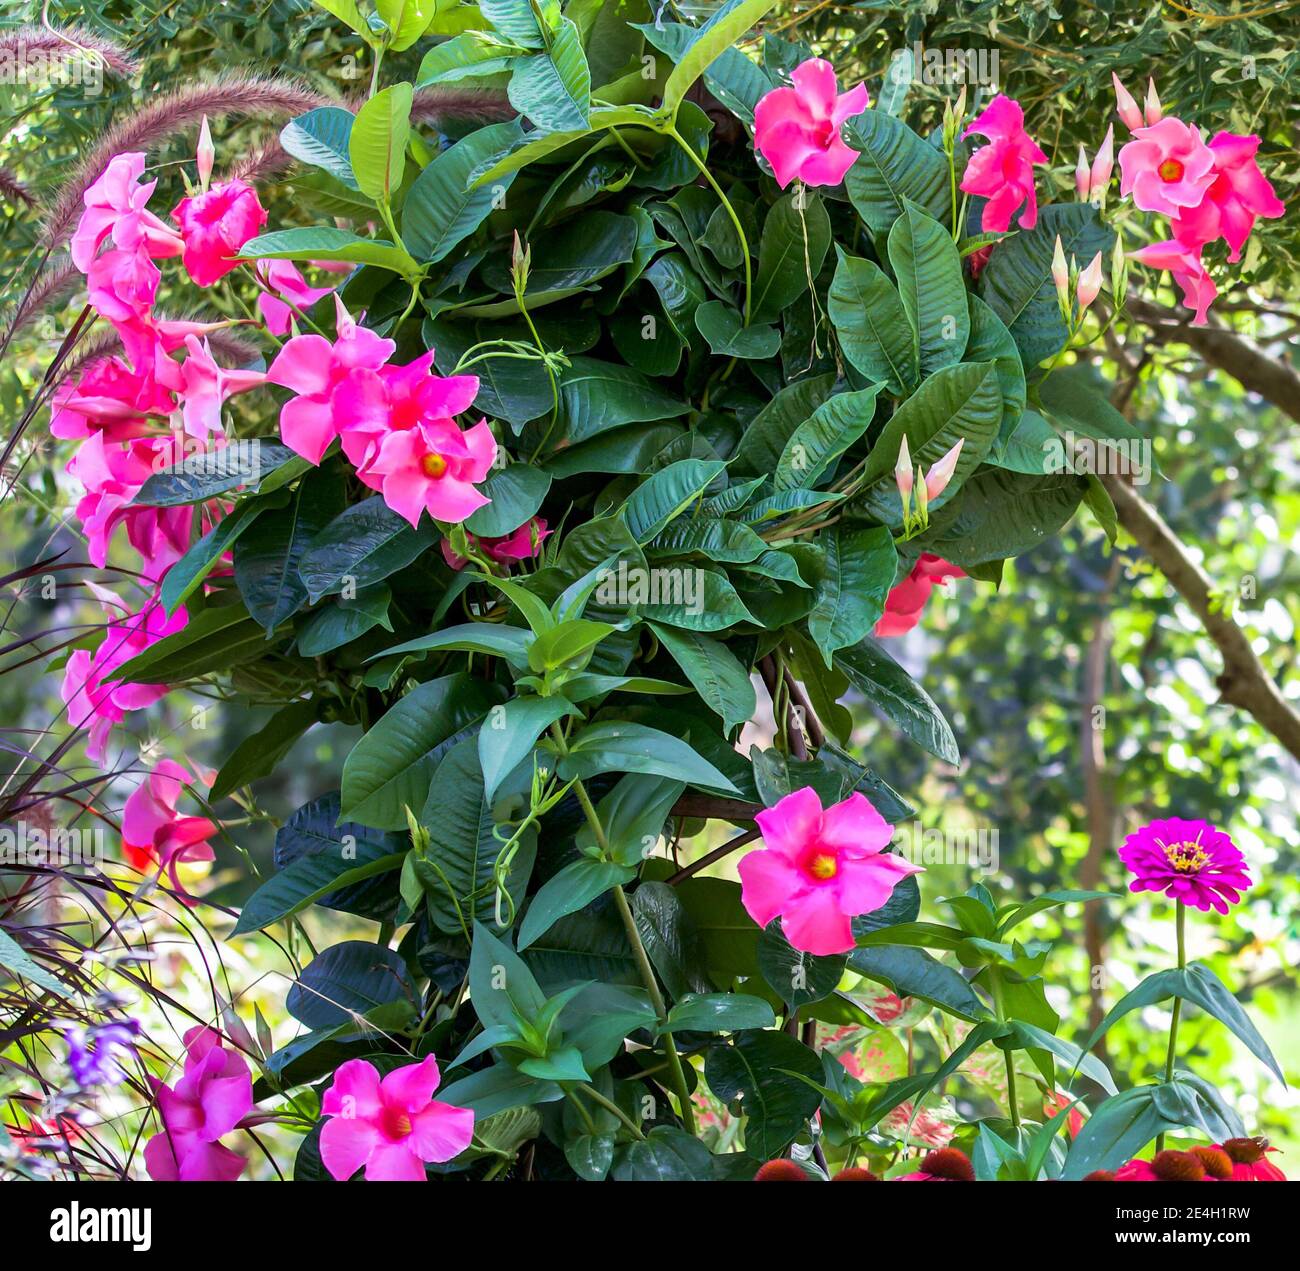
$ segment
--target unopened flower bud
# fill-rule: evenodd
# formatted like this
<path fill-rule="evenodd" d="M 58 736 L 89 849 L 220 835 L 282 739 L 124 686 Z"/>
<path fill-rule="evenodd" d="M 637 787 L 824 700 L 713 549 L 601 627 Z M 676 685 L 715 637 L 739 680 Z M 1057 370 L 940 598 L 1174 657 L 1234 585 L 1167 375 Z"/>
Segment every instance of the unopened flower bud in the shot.
<path fill-rule="evenodd" d="M 1114 167 L 1114 149 L 1113 124 L 1108 129 L 1102 144 L 1094 159 L 1089 178 L 1089 197 L 1097 199 L 1103 207 Z"/>
<path fill-rule="evenodd" d="M 196 164 L 201 190 L 207 191 L 215 160 L 215 151 L 206 114 L 202 119 L 196 154 Z"/>
<path fill-rule="evenodd" d="M 1085 310 L 1093 303 L 1100 291 L 1102 282 L 1102 262 L 1101 253 L 1097 252 L 1092 260 L 1079 277 L 1077 287 L 1077 300 L 1081 312 Z"/>
<path fill-rule="evenodd" d="M 1163 114 L 1161 103 L 1156 91 L 1153 79 L 1149 79 L 1149 83 L 1144 105 L 1144 120 L 1148 127 L 1161 121 Z"/>
<path fill-rule="evenodd" d="M 938 461 L 932 465 L 925 478 L 924 485 L 927 505 L 941 495 L 950 482 L 958 462 L 964 443 L 964 438 L 959 438 L 958 442 Z"/>
<path fill-rule="evenodd" d="M 1111 73 L 1116 99 L 1116 110 L 1122 122 L 1131 130 L 1141 127 L 1143 123 L 1143 115 L 1136 102 L 1115 73 Z"/>
<path fill-rule="evenodd" d="M 1085 148 L 1080 143 L 1075 174 L 1075 182 L 1077 195 L 1080 201 L 1085 201 L 1089 198 L 1090 180 L 1090 169 Z"/>

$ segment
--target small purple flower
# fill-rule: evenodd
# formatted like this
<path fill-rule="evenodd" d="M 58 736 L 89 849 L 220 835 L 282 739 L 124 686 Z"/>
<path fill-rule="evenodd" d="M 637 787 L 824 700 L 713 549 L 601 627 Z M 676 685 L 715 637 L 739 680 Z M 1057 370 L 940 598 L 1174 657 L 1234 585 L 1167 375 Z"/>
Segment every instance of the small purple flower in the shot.
<path fill-rule="evenodd" d="M 1136 879 L 1130 884 L 1130 891 L 1164 891 L 1172 900 L 1181 901 L 1207 913 L 1212 908 L 1224 915 L 1241 897 L 1240 893 L 1251 885 L 1242 854 L 1227 834 L 1207 822 L 1171 818 L 1152 822 L 1127 837 L 1118 854 Z"/>
<path fill-rule="evenodd" d="M 64 1036 L 69 1048 L 68 1067 L 76 1084 L 84 1089 L 96 1086 L 120 1084 L 126 1078 L 121 1064 L 134 1053 L 134 1040 L 142 1029 L 134 1018 L 123 1021 L 94 1026 L 89 1029 L 73 1026 L 65 1030 Z"/>

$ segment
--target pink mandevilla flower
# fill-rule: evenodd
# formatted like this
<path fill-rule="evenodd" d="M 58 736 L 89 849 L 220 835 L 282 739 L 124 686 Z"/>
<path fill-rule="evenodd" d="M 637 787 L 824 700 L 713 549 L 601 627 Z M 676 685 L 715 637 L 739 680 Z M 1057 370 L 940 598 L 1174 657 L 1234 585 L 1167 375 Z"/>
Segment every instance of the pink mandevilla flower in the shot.
<path fill-rule="evenodd" d="M 358 475 L 366 484 L 381 491 L 386 504 L 416 527 L 424 510 L 435 520 L 458 524 L 491 500 L 474 487 L 488 476 L 495 461 L 497 446 L 489 425 L 483 420 L 464 432 L 450 419 L 442 419 L 387 433 Z"/>
<path fill-rule="evenodd" d="M 824 811 L 816 790 L 806 786 L 784 797 L 773 807 L 756 814 L 765 847 L 748 853 L 739 863 L 743 905 L 755 922 L 764 927 L 780 915 L 785 938 L 796 948 L 819 956 L 845 952 L 855 947 L 851 918 L 880 909 L 904 877 L 924 871 L 899 855 L 885 852 L 893 830 L 860 792 Z"/>
<path fill-rule="evenodd" d="M 1212 908 L 1223 915 L 1241 899 L 1241 892 L 1252 886 L 1243 857 L 1228 835 L 1207 822 L 1171 818 L 1152 822 L 1127 837 L 1118 854 L 1134 876 L 1130 891 L 1163 891 L 1174 901 L 1181 901 L 1207 913 Z"/>
<path fill-rule="evenodd" d="M 220 184 L 207 191 L 182 200 L 172 213 L 184 240 L 182 263 L 194 282 L 201 287 L 210 286 L 235 269 L 239 263 L 235 254 L 257 234 L 268 218 L 254 189 L 242 181 L 232 180 Z"/>
<path fill-rule="evenodd" d="M 358 370 L 377 371 L 395 351 L 395 342 L 382 338 L 355 321 L 336 294 L 337 337 L 333 344 L 318 334 L 299 335 L 286 342 L 267 371 L 267 380 L 291 389 L 297 394 L 283 406 L 280 417 L 280 434 L 287 445 L 314 464 L 318 464 L 345 421 L 335 396 Z"/>
<path fill-rule="evenodd" d="M 1175 217 L 1184 209 L 1199 206 L 1214 179 L 1214 154 L 1202 139 L 1198 128 L 1171 116 L 1133 131 L 1133 139 L 1120 149 L 1121 195 L 1132 195 L 1135 205 L 1143 210 Z"/>
<path fill-rule="evenodd" d="M 1173 220 L 1174 235 L 1177 241 L 1198 252 L 1205 244 L 1222 237 L 1229 244 L 1229 262 L 1237 262 L 1257 217 L 1276 218 L 1285 213 L 1285 206 L 1277 197 L 1271 184 L 1258 167 L 1256 156 L 1261 141 L 1258 136 L 1218 132 L 1208 145 L 1213 160 L 1212 179 L 1199 203 L 1180 209 Z"/>
<path fill-rule="evenodd" d="M 148 256 L 162 258 L 180 255 L 182 248 L 181 237 L 145 207 L 158 182 L 141 183 L 146 157 L 142 151 L 116 154 L 100 176 L 86 191 L 83 197 L 85 208 L 71 239 L 70 252 L 73 263 L 81 272 L 86 273 L 104 241 L 111 235 L 115 246 L 130 252 L 142 247 Z"/>
<path fill-rule="evenodd" d="M 210 840 L 218 831 L 217 825 L 205 817 L 179 815 L 177 804 L 185 787 L 195 781 L 186 768 L 173 760 L 167 759 L 156 764 L 149 775 L 127 799 L 122 816 L 123 849 L 128 862 L 141 871 L 154 867 L 168 874 L 176 891 L 184 896 L 185 891 L 176 873 L 181 864 L 213 861 L 214 853 Z"/>
<path fill-rule="evenodd" d="M 1021 228 L 1030 229 L 1037 223 L 1037 204 L 1033 166 L 1048 163 L 1047 157 L 1025 131 L 1023 110 L 1018 102 L 999 93 L 967 127 L 963 135 L 977 134 L 985 137 L 989 144 L 981 147 L 972 155 L 961 181 L 961 190 L 988 199 L 981 214 L 981 227 L 985 233 L 1004 232 L 1010 228 L 1013 215 L 1024 205 L 1019 221 Z"/>
<path fill-rule="evenodd" d="M 256 263 L 257 275 L 267 289 L 259 295 L 257 303 L 258 310 L 271 334 L 281 336 L 287 334 L 292 319 L 305 313 L 319 300 L 333 291 L 332 287 L 312 287 L 293 263 L 286 260 L 263 260 Z"/>
<path fill-rule="evenodd" d="M 1205 267 L 1198 252 L 1175 240 L 1168 240 L 1150 245 L 1130 254 L 1132 258 L 1150 267 L 1171 272 L 1173 279 L 1182 291 L 1185 305 L 1194 311 L 1193 326 L 1206 325 L 1209 306 L 1218 294 L 1217 287 Z"/>
<path fill-rule="evenodd" d="M 873 633 L 878 637 L 891 637 L 905 634 L 917 625 L 934 586 L 956 578 L 966 577 L 965 572 L 937 555 L 926 553 L 921 555 L 906 579 L 892 588 L 887 598 L 884 612 Z"/>
<path fill-rule="evenodd" d="M 167 686 L 126 683 L 112 675 L 117 668 L 161 639 L 184 628 L 189 618 L 183 607 L 169 618 L 157 600 L 150 600 L 140 612 L 132 614 L 117 596 L 93 583 L 86 584 L 98 598 L 108 618 L 103 642 L 93 654 L 84 648 L 73 651 L 66 665 L 60 694 L 67 707 L 69 722 L 74 729 L 89 725 L 87 756 L 93 763 L 102 763 L 106 754 L 107 742 L 112 726 L 122 720 L 126 712 L 142 709 L 156 702 L 168 692 Z"/>
<path fill-rule="evenodd" d="M 364 1167 L 366 1181 L 424 1181 L 426 1164 L 449 1161 L 471 1145 L 475 1117 L 472 1111 L 432 1099 L 441 1079 L 436 1059 L 431 1055 L 419 1063 L 397 1068 L 381 1079 L 375 1067 L 365 1060 L 351 1059 L 340 1066 L 322 1100 L 322 1113 L 327 1119 L 320 1136 L 321 1159 L 330 1173 L 337 1181 L 346 1181 Z"/>
<path fill-rule="evenodd" d="M 233 1131 L 253 1107 L 252 1084 L 247 1061 L 236 1051 L 224 1048 L 220 1033 L 200 1025 L 184 1033 L 186 1053 L 183 1076 L 171 1087 L 152 1077 L 163 1130 L 149 1141 L 144 1150 L 146 1169 L 154 1181 L 202 1182 L 207 1181 L 233 1182 L 242 1173 L 247 1160 L 219 1142 L 223 1135 Z"/>
<path fill-rule="evenodd" d="M 191 335 L 186 338 L 185 344 L 189 355 L 181 367 L 182 383 L 182 414 L 185 432 L 194 437 L 206 439 L 213 434 L 223 436 L 222 407 L 231 396 L 260 387 L 267 378 L 265 372 L 224 368 L 217 363 L 206 340 L 201 343 L 196 336 Z"/>
<path fill-rule="evenodd" d="M 546 519 L 534 517 L 508 535 L 499 537 L 481 537 L 470 534 L 469 539 L 487 558 L 500 564 L 508 564 L 512 561 L 523 560 L 537 555 L 542 543 L 549 534 Z M 443 557 L 451 568 L 458 571 L 468 563 L 468 559 L 454 552 L 445 537 L 441 543 Z"/>
<path fill-rule="evenodd" d="M 842 123 L 866 109 L 870 101 L 864 84 L 840 94 L 834 67 L 824 59 L 812 58 L 792 70 L 793 85 L 772 89 L 759 100 L 755 110 L 755 146 L 772 168 L 779 186 L 784 188 L 797 178 L 809 186 L 838 186 L 859 155 L 839 135 Z"/>

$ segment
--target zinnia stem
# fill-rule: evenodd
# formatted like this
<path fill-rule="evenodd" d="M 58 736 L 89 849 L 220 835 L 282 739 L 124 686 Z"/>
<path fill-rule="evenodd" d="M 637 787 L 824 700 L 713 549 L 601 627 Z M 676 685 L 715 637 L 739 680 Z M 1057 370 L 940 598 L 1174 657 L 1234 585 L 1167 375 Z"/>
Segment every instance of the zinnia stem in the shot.
<path fill-rule="evenodd" d="M 1165 1080 L 1168 1084 L 1173 1080 L 1177 1040 L 1177 1035 L 1181 1012 L 1181 998 L 1175 997 L 1171 1020 L 1165 1070 Z M 1180 899 L 1176 904 L 1176 932 L 1178 968 L 1183 969 L 1186 965 L 1185 932 L 1186 906 Z M 1165 1134 L 1157 1135 L 1156 1146 L 1157 1152 L 1164 1149 Z"/>

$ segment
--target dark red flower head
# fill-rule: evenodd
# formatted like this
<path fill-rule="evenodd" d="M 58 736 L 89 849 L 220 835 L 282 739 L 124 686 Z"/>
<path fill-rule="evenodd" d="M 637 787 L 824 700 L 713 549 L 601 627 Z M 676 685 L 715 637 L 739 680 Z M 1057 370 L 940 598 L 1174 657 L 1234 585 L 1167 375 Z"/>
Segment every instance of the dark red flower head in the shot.
<path fill-rule="evenodd" d="M 1115 1172 L 1103 1169 L 1094 1171 L 1084 1176 L 1083 1181 L 1115 1181 Z"/>
<path fill-rule="evenodd" d="M 970 1160 L 963 1152 L 955 1148 L 948 1147 L 934 1150 L 928 1153 L 922 1163 L 921 1171 L 936 1178 L 951 1181 L 974 1181 L 975 1177 L 974 1170 Z"/>
<path fill-rule="evenodd" d="M 833 1176 L 830 1181 L 880 1181 L 878 1177 L 868 1169 L 854 1166 L 845 1168 Z"/>
<path fill-rule="evenodd" d="M 794 1162 L 787 1159 L 776 1159 L 764 1163 L 755 1174 L 754 1181 L 811 1181 L 807 1173 Z"/>
<path fill-rule="evenodd" d="M 1195 1156 L 1188 1152 L 1165 1150 L 1156 1154 L 1151 1161 L 1151 1168 L 1157 1179 L 1163 1181 L 1202 1181 L 1207 1173 L 1204 1164 Z"/>
<path fill-rule="evenodd" d="M 1224 1150 L 1208 1146 L 1195 1146 L 1188 1151 L 1201 1162 L 1208 1177 L 1215 1180 L 1227 1180 L 1233 1177 L 1233 1161 Z"/>

